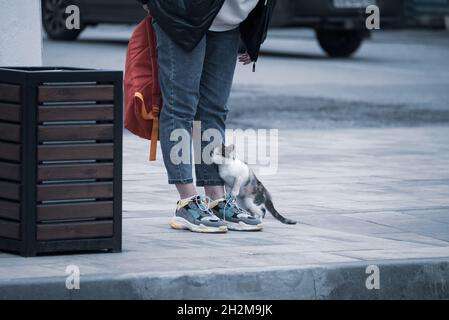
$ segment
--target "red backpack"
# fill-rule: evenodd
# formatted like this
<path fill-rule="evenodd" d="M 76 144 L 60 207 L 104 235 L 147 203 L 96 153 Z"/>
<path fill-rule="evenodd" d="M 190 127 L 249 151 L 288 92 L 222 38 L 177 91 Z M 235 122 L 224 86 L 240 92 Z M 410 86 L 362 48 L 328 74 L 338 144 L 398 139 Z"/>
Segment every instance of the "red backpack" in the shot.
<path fill-rule="evenodd" d="M 126 59 L 124 81 L 124 94 L 125 106 L 124 127 L 134 134 L 144 139 L 151 140 L 150 153 L 149 161 L 156 160 L 156 154 L 157 142 L 159 138 L 159 116 L 162 105 L 162 101 L 159 83 L 156 44 L 156 36 L 152 24 L 152 18 L 149 14 L 137 27 L 130 38 L 126 55 Z"/>

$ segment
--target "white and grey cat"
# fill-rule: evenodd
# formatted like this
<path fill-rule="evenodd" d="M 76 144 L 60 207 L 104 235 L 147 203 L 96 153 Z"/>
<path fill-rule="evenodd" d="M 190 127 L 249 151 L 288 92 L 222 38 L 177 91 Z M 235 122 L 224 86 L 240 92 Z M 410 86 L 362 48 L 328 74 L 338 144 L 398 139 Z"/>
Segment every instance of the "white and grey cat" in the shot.
<path fill-rule="evenodd" d="M 214 163 L 218 165 L 219 172 L 220 176 L 225 182 L 226 191 L 236 198 L 238 204 L 252 215 L 260 218 L 264 218 L 267 212 L 271 213 L 273 217 L 285 224 L 296 224 L 296 222 L 286 218 L 279 214 L 273 205 L 271 196 L 265 187 L 258 179 L 251 168 L 247 164 L 236 157 L 234 145 L 227 146 L 223 145 L 214 149 L 211 153 L 211 158 Z"/>

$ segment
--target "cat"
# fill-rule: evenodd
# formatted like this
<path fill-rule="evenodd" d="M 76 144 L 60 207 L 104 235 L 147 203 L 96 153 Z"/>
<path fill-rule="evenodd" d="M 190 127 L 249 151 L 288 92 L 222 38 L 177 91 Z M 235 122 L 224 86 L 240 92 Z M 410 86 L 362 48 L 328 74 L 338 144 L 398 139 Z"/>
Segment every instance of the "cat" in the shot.
<path fill-rule="evenodd" d="M 211 151 L 211 160 L 218 166 L 219 174 L 225 183 L 226 191 L 236 198 L 237 202 L 242 209 L 244 209 L 253 216 L 261 218 L 265 217 L 266 212 L 271 213 L 276 219 L 285 224 L 296 224 L 296 221 L 288 219 L 282 216 L 274 207 L 271 196 L 268 191 L 255 175 L 252 169 L 244 162 L 238 159 L 235 155 L 234 145 L 226 146 L 224 144 L 215 148 Z"/>

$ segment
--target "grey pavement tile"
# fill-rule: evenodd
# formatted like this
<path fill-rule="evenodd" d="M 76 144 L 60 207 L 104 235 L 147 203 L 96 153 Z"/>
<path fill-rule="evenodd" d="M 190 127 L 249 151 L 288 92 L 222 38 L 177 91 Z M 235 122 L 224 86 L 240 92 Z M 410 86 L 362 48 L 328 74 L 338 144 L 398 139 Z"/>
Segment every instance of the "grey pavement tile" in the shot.
<path fill-rule="evenodd" d="M 316 226 L 319 226 L 323 228 L 335 230 L 340 230 L 346 232 L 364 234 L 371 234 L 393 232 L 397 231 L 395 228 L 366 221 L 355 219 L 341 215 L 337 216 L 333 215 L 321 215 L 317 216 L 306 216 L 302 217 L 302 222 Z"/>
<path fill-rule="evenodd" d="M 391 226 L 400 230 L 419 234 L 446 241 L 449 241 L 449 224 L 434 221 L 420 217 L 419 218 L 399 212 L 378 212 L 376 213 L 366 213 L 346 215 L 345 216 L 351 217 L 362 220 L 382 224 L 380 225 Z"/>
<path fill-rule="evenodd" d="M 444 241 L 433 238 L 428 236 L 424 236 L 419 234 L 406 232 L 396 232 L 398 233 L 394 233 L 378 234 L 377 236 L 387 239 L 402 241 L 410 243 L 422 244 L 426 244 L 428 245 L 445 247 L 449 246 L 449 241 Z"/>
<path fill-rule="evenodd" d="M 345 251 L 334 253 L 340 255 L 347 257 L 364 260 L 378 260 L 401 259 L 414 259 L 437 258 L 449 258 L 449 247 L 434 247 L 430 248 L 420 248 L 404 250 L 387 250 L 389 249 L 381 250 L 371 250 L 349 251 Z"/>
<path fill-rule="evenodd" d="M 429 220 L 441 222 L 449 224 L 449 206 L 445 208 L 432 209 L 418 210 L 412 210 L 400 211 L 400 212 L 413 216 L 420 218 L 424 218 Z"/>

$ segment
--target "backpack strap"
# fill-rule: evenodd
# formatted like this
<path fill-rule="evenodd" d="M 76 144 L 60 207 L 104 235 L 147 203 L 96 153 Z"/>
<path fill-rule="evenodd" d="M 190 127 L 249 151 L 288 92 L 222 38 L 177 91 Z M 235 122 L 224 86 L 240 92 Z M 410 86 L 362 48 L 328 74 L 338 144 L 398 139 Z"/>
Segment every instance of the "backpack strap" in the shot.
<path fill-rule="evenodd" d="M 144 120 L 152 120 L 151 140 L 149 161 L 153 161 L 156 160 L 157 143 L 159 136 L 159 115 L 160 109 L 158 105 L 153 105 L 150 112 L 147 112 L 145 101 L 143 95 L 139 92 L 135 92 L 134 97 L 141 101 L 141 115 Z"/>
<path fill-rule="evenodd" d="M 150 58 L 151 62 L 153 80 L 152 83 L 152 99 L 153 103 L 159 103 L 161 106 L 161 92 L 159 82 L 159 68 L 157 56 L 158 56 L 157 49 L 157 43 L 156 34 L 152 24 L 153 18 L 150 13 L 149 13 L 146 19 L 147 27 L 146 29 L 149 43 Z"/>
<path fill-rule="evenodd" d="M 151 61 L 152 68 L 153 72 L 152 93 L 152 103 L 157 103 L 160 105 L 153 104 L 151 110 L 154 116 L 151 135 L 150 157 L 150 161 L 154 161 L 156 157 L 157 142 L 159 137 L 159 122 L 160 106 L 162 103 L 161 98 L 161 94 L 159 84 L 159 70 L 157 58 L 157 44 L 156 35 L 152 24 L 153 18 L 149 12 L 146 22 L 147 22 L 147 28 L 146 28 L 149 41 L 149 46 Z"/>

